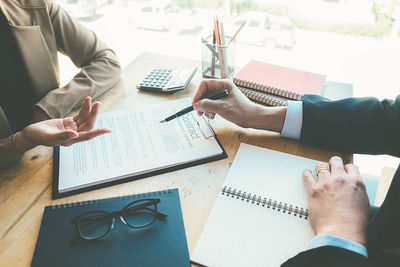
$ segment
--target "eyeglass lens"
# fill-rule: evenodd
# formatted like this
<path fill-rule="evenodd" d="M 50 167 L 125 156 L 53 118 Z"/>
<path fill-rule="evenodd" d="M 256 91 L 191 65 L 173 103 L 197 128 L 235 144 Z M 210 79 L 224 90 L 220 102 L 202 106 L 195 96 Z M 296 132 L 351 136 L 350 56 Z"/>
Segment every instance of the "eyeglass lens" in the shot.
<path fill-rule="evenodd" d="M 129 226 L 135 228 L 142 228 L 147 226 L 151 224 L 155 221 L 156 208 L 156 204 L 153 203 L 145 200 L 142 202 L 138 202 L 134 203 L 130 206 L 126 207 L 123 211 L 122 216 L 125 221 L 128 225 Z"/>
<path fill-rule="evenodd" d="M 109 216 L 105 213 L 98 211 L 96 211 L 81 217 L 78 221 L 78 227 L 80 232 L 82 236 L 83 237 L 87 239 L 95 239 L 104 236 L 109 230 L 112 224 L 112 220 L 113 218 Z"/>

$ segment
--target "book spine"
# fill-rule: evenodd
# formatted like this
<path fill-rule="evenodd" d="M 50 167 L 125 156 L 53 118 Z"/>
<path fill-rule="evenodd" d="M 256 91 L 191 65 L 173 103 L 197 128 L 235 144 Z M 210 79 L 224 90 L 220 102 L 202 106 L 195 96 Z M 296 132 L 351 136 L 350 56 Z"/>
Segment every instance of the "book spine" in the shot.
<path fill-rule="evenodd" d="M 259 206 L 270 208 L 279 212 L 287 213 L 288 215 L 292 215 L 301 218 L 308 219 L 308 210 L 303 208 L 284 203 L 264 197 L 258 196 L 254 194 L 245 192 L 240 190 L 225 186 L 221 189 L 222 195 L 229 197 L 235 198 L 242 201 L 250 202 Z"/>
<path fill-rule="evenodd" d="M 242 93 L 251 100 L 264 104 L 271 106 L 287 106 L 287 102 L 271 97 L 255 92 L 243 88 L 239 88 Z"/>
<path fill-rule="evenodd" d="M 91 200 L 82 201 L 78 202 L 71 202 L 54 204 L 50 206 L 52 209 L 63 208 L 92 205 L 95 204 L 111 202 L 121 200 L 138 199 L 150 197 L 155 197 L 166 194 L 170 194 L 172 192 L 169 188 L 168 190 L 159 191 L 129 195 L 101 199 Z"/>
<path fill-rule="evenodd" d="M 303 96 L 297 93 L 270 86 L 264 85 L 246 80 L 239 79 L 235 78 L 233 78 L 233 83 L 238 86 L 247 87 L 247 88 L 260 91 L 281 96 L 289 99 L 296 100 L 302 100 Z"/>

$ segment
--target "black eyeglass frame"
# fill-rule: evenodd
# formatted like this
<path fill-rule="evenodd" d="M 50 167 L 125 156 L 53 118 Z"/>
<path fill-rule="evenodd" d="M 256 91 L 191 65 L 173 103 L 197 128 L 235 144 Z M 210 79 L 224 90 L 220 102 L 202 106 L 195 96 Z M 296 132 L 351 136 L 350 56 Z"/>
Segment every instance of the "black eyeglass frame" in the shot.
<path fill-rule="evenodd" d="M 167 215 L 157 210 L 157 206 L 160 202 L 160 199 L 140 199 L 129 203 L 125 206 L 119 211 L 112 212 L 108 212 L 101 210 L 95 210 L 84 213 L 72 219 L 71 219 L 70 223 L 75 224 L 77 230 L 82 238 L 86 240 L 95 240 L 100 239 L 107 235 L 113 227 L 116 217 L 119 217 L 124 224 L 131 228 L 136 229 L 141 229 L 153 224 L 156 219 L 165 221 L 167 216 Z M 92 213 L 97 213 L 97 214 L 101 213 L 105 215 L 100 217 L 102 218 L 107 217 L 111 218 L 109 225 L 106 232 L 102 235 L 94 238 L 89 238 L 82 233 L 79 224 L 79 220 Z M 145 210 L 150 211 L 154 213 L 154 217 L 152 221 L 144 225 L 140 226 L 134 226 L 128 223 L 128 222 L 124 217 L 124 213 L 125 215 L 129 209 L 130 212 L 138 210 Z M 139 205 L 131 206 L 136 203 L 146 201 L 145 203 Z M 147 207 L 154 205 L 154 209 Z"/>

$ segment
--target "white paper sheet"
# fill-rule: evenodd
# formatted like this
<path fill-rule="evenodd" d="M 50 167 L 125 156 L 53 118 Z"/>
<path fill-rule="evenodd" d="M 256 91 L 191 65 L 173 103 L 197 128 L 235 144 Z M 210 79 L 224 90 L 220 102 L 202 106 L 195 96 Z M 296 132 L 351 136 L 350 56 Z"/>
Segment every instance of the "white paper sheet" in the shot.
<path fill-rule="evenodd" d="M 79 188 L 148 172 L 199 160 L 222 154 L 224 152 L 214 137 L 210 138 L 204 138 L 211 135 L 204 119 L 190 113 L 166 123 L 160 124 L 161 120 L 190 105 L 191 99 L 185 98 L 149 106 L 141 109 L 126 111 L 121 111 L 99 114 L 95 127 L 106 127 L 112 130 L 112 134 L 106 134 L 86 142 L 76 144 L 70 147 L 60 147 L 59 179 L 59 191 L 64 192 Z"/>

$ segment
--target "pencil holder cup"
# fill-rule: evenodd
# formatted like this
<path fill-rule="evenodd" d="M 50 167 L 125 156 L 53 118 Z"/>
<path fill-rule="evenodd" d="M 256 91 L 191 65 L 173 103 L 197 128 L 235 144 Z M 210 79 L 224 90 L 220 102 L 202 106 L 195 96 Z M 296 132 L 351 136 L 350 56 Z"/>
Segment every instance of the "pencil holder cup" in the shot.
<path fill-rule="evenodd" d="M 225 45 L 220 45 L 214 44 L 213 39 L 213 35 L 211 35 L 206 38 L 202 38 L 202 76 L 208 78 L 220 78 L 224 79 L 233 76 L 235 63 L 235 54 L 236 44 L 234 39 L 231 43 L 230 41 L 231 37 L 225 36 Z"/>

